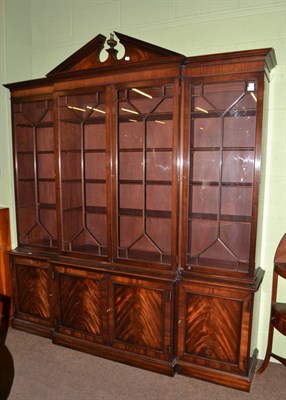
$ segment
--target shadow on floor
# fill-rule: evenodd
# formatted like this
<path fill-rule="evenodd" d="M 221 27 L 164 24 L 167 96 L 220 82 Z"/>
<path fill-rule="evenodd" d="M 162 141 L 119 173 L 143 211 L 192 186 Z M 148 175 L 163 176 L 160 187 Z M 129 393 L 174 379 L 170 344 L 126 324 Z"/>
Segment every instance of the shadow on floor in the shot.
<path fill-rule="evenodd" d="M 5 344 L 5 342 L 9 324 L 10 309 L 11 305 L 11 301 L 10 297 L 0 294 L 0 314 L 1 318 L 0 327 L 0 400 L 4 400 L 8 399 L 11 389 L 13 383 L 14 375 L 14 364 L 12 356 Z"/>

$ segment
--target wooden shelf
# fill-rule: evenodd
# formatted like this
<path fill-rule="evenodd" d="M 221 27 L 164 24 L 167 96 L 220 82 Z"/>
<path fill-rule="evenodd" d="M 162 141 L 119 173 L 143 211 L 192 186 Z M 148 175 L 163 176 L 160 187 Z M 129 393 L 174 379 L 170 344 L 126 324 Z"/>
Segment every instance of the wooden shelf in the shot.
<path fill-rule="evenodd" d="M 252 219 L 251 216 L 239 215 L 225 215 L 221 214 L 221 215 L 216 214 L 204 213 L 192 213 L 188 220 L 190 221 L 195 219 L 197 220 L 201 219 L 202 220 L 228 221 L 239 222 L 251 223 Z"/>
<path fill-rule="evenodd" d="M 121 258 L 127 260 L 145 260 L 145 261 L 165 264 L 169 265 L 171 261 L 171 257 L 169 254 L 165 254 L 158 252 L 143 251 L 131 249 L 123 249 L 119 248 L 118 253 L 119 258 Z"/>
<path fill-rule="evenodd" d="M 249 187 L 249 188 L 253 187 L 253 184 L 249 182 L 225 182 L 207 181 L 190 181 L 189 184 L 191 186 L 206 186 L 213 187 L 211 186 L 220 187 L 218 186 L 227 187 Z"/>
<path fill-rule="evenodd" d="M 172 184 L 172 182 L 167 180 L 155 181 L 157 180 L 145 180 L 147 181 L 141 180 L 119 180 L 118 183 L 121 184 L 139 185 L 143 185 L 143 184 L 147 185 L 164 186 L 171 186 Z"/>
<path fill-rule="evenodd" d="M 229 147 L 231 146 L 225 147 L 218 147 L 220 146 L 211 147 L 205 146 L 207 147 L 199 147 L 191 146 L 190 148 L 190 152 L 192 153 L 196 151 L 200 152 L 201 150 L 202 152 L 209 151 L 221 151 L 219 150 L 226 151 L 253 151 L 256 149 L 253 147 L 244 147 L 240 146 L 234 147 L 236 146 Z"/>
<path fill-rule="evenodd" d="M 173 114 L 171 113 L 156 113 L 148 114 L 147 116 L 143 116 L 129 113 L 131 114 L 127 115 L 120 115 L 118 118 L 118 122 L 123 123 L 137 123 L 133 121 L 130 121 L 130 119 L 135 120 L 138 122 L 144 122 L 142 121 L 151 122 L 155 122 L 156 120 L 163 121 L 169 120 L 173 121 Z"/>
<path fill-rule="evenodd" d="M 137 152 L 141 154 L 145 152 L 173 152 L 173 150 L 172 148 L 152 147 L 148 147 L 144 149 L 143 150 L 143 147 L 139 148 L 119 148 L 119 153 L 122 153 L 127 152 L 125 153 L 133 152 Z"/>
<path fill-rule="evenodd" d="M 216 111 L 208 110 L 208 113 L 195 111 L 191 112 L 191 118 L 198 119 L 219 118 L 233 118 L 234 116 L 230 114 L 232 113 L 231 112 L 235 111 L 235 117 L 247 117 L 252 116 L 256 116 L 256 111 L 255 109 L 251 110 L 252 109 L 242 110 L 236 110 L 234 106 L 233 110 L 231 110 L 225 113 L 225 110 L 220 110 Z"/>
<path fill-rule="evenodd" d="M 29 208 L 34 207 L 38 207 L 40 209 L 45 209 L 56 210 L 56 204 L 54 203 L 39 203 L 37 204 L 33 203 L 29 203 L 31 204 L 20 204 L 19 207 L 21 209 Z"/>
<path fill-rule="evenodd" d="M 74 212 L 83 213 L 85 209 L 86 214 L 87 213 L 100 214 L 106 214 L 106 207 L 92 206 L 87 206 L 84 208 L 81 206 L 77 207 L 65 208 L 63 210 L 64 213 Z"/>
<path fill-rule="evenodd" d="M 30 123 L 16 123 L 16 127 L 23 128 L 53 128 L 54 124 L 53 122 L 41 122 L 37 123 L 34 123 L 36 124 Z"/>
<path fill-rule="evenodd" d="M 230 261 L 211 258 L 209 258 L 201 256 L 196 256 L 194 257 L 190 255 L 188 255 L 187 265 L 192 268 L 192 267 L 203 268 L 201 267 L 219 268 L 225 271 L 229 270 L 236 271 L 243 271 L 247 269 L 248 265 L 248 261 L 246 260 L 238 260 Z"/>
<path fill-rule="evenodd" d="M 105 123 L 105 117 L 96 117 L 98 118 L 92 117 L 88 117 L 86 118 L 83 114 L 82 118 L 78 117 L 79 118 L 68 119 L 70 118 L 60 118 L 60 122 L 62 123 L 66 123 L 78 125 L 84 124 L 85 125 L 104 125 Z"/>
<path fill-rule="evenodd" d="M 64 247 L 64 251 L 68 251 L 67 248 L 72 248 L 72 251 L 81 253 L 86 254 L 93 254 L 103 256 L 107 256 L 107 249 L 105 246 L 97 245 L 80 245 L 74 246 L 69 242 L 65 242 Z"/>
<path fill-rule="evenodd" d="M 61 153 L 63 154 L 66 153 L 87 154 L 102 153 L 106 153 L 106 149 L 61 149 Z"/>
<path fill-rule="evenodd" d="M 79 183 L 84 185 L 85 184 L 105 184 L 106 182 L 106 180 L 104 179 L 87 179 L 83 180 L 79 179 L 75 179 L 69 178 L 71 179 L 62 179 L 61 183 L 67 183 L 71 184 L 75 183 L 77 184 Z"/>
<path fill-rule="evenodd" d="M 150 217 L 159 218 L 166 218 L 170 219 L 172 215 L 171 211 L 153 210 L 145 210 L 145 214 L 144 212 L 145 217 L 152 218 Z M 120 208 L 119 211 L 119 216 L 127 215 L 130 216 L 138 216 L 143 217 L 143 210 L 138 209 L 124 208 Z"/>

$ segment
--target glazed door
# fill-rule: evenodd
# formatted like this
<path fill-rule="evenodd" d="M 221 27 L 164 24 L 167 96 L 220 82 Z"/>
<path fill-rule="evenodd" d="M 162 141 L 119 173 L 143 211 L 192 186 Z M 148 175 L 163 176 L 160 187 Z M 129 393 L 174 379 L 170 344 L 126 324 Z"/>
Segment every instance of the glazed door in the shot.
<path fill-rule="evenodd" d="M 114 221 L 115 242 L 114 247 L 114 258 L 125 263 L 131 263 L 145 261 L 145 265 L 159 264 L 167 268 L 174 267 L 176 262 L 177 191 L 178 123 L 178 82 L 170 81 L 153 84 L 138 84 L 122 86 L 116 89 L 117 107 L 115 111 L 117 115 L 116 134 L 113 138 L 114 159 L 113 165 L 118 167 L 114 171 L 113 185 L 116 210 L 116 217 Z"/>
<path fill-rule="evenodd" d="M 171 361 L 172 357 L 172 334 L 173 312 L 172 300 L 173 294 L 173 284 L 165 283 L 140 279 L 115 276 L 111 276 L 110 281 L 110 335 L 111 345 L 116 348 L 126 351 L 161 360 Z"/>
<path fill-rule="evenodd" d="M 25 101 L 18 100 L 13 103 L 13 118 L 15 169 L 17 214 L 18 234 L 18 244 L 55 250 L 57 246 L 57 228 L 56 205 L 55 174 L 55 154 L 53 120 L 53 102 L 50 98 L 41 100 L 35 100 Z"/>
<path fill-rule="evenodd" d="M 106 274 L 94 272 L 82 271 L 75 268 L 56 266 L 54 270 L 55 315 L 56 321 L 56 331 L 62 334 L 92 342 L 99 343 L 107 343 L 107 338 L 108 315 L 107 312 Z"/>
<path fill-rule="evenodd" d="M 90 255 L 102 258 L 108 255 L 108 235 L 107 222 L 108 216 L 107 205 L 109 194 L 107 180 L 109 176 L 109 134 L 106 128 L 106 122 L 108 110 L 106 106 L 106 95 L 105 88 L 75 94 L 70 92 L 59 95 L 58 102 L 59 130 L 60 162 L 61 167 L 59 173 L 60 179 L 62 231 L 61 235 L 62 239 L 61 243 L 62 251 L 68 254 Z"/>
<path fill-rule="evenodd" d="M 224 273 L 235 272 L 249 273 L 254 265 L 254 248 L 251 244 L 255 242 L 257 215 L 257 208 L 258 186 L 260 167 L 260 132 L 257 117 L 258 101 L 261 108 L 261 91 L 256 80 L 245 80 L 233 82 L 207 83 L 192 84 L 187 88 L 186 95 L 188 99 L 185 110 L 188 115 L 189 129 L 185 131 L 185 159 L 189 161 L 185 165 L 185 176 L 189 176 L 185 183 L 184 196 L 188 200 L 184 205 L 183 229 L 186 233 L 183 242 L 186 246 L 183 251 L 183 262 L 186 269 L 208 270 L 208 272 L 220 270 Z"/>

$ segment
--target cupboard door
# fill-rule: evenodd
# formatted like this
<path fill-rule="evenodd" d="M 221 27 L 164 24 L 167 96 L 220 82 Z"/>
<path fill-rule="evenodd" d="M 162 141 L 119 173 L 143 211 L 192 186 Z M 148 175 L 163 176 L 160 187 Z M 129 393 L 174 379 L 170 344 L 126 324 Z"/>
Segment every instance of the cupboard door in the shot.
<path fill-rule="evenodd" d="M 256 230 L 257 190 L 258 192 L 260 132 L 257 127 L 258 82 L 254 79 L 242 81 L 213 83 L 190 84 L 189 92 L 190 101 L 187 105 L 190 124 L 190 129 L 185 138 L 185 157 L 189 162 L 188 173 L 188 187 L 184 189 L 188 200 L 185 204 L 187 215 L 183 220 L 187 222 L 185 228 L 187 233 L 186 242 L 186 265 L 188 269 L 196 268 L 201 270 L 205 268 L 218 269 L 228 272 L 230 271 L 248 273 L 254 264 L 254 255 L 252 243 Z"/>
<path fill-rule="evenodd" d="M 18 99 L 13 105 L 13 118 L 15 169 L 17 205 L 18 243 L 21 245 L 27 245 L 56 250 L 57 246 L 57 229 L 56 206 L 55 179 L 55 167 L 53 117 L 53 101 L 50 99 L 27 101 L 20 102 Z"/>
<path fill-rule="evenodd" d="M 170 361 L 172 358 L 172 333 L 173 311 L 172 301 L 173 289 L 172 284 L 130 278 L 111 276 L 110 281 L 110 331 L 111 345 L 119 349 L 162 360 Z"/>
<path fill-rule="evenodd" d="M 107 299 L 106 286 L 106 275 L 101 273 L 82 271 L 73 268 L 56 266 L 54 283 L 55 303 L 56 330 L 61 333 L 67 335 L 86 340 L 91 342 L 102 343 L 106 342 L 107 329 L 108 323 L 106 299 Z"/>
<path fill-rule="evenodd" d="M 160 264 L 175 265 L 176 241 L 176 222 L 177 160 L 178 136 L 178 84 L 173 82 L 162 84 L 157 82 L 153 86 L 131 85 L 117 89 L 117 136 L 113 147 L 118 151 L 113 163 L 118 165 L 117 172 L 117 181 L 113 183 L 117 190 L 117 217 L 115 231 L 117 235 L 117 244 L 114 250 L 114 257 L 125 262 L 134 260 Z"/>
<path fill-rule="evenodd" d="M 179 293 L 178 334 L 178 349 L 179 365 L 181 361 L 196 365 L 232 372 L 246 373 L 248 367 L 249 345 L 249 332 L 251 324 L 251 313 L 253 298 L 253 294 L 241 289 L 227 289 L 197 284 L 185 283 L 180 285 Z"/>
<path fill-rule="evenodd" d="M 78 253 L 82 256 L 87 255 L 106 257 L 108 252 L 107 213 L 108 186 L 107 181 L 109 168 L 108 161 L 109 138 L 106 131 L 106 97 L 104 89 L 95 90 L 89 93 L 75 94 L 68 93 L 58 97 L 59 127 L 59 136 L 61 168 L 60 174 L 61 192 L 62 230 L 62 251 L 69 253 Z"/>
<path fill-rule="evenodd" d="M 19 257 L 11 257 L 12 273 L 12 279 L 14 291 L 14 300 L 15 310 L 14 315 L 17 320 L 24 320 L 48 327 L 52 327 L 52 309 L 51 305 L 52 291 L 52 287 L 51 268 L 49 263 L 41 260 L 35 260 Z"/>

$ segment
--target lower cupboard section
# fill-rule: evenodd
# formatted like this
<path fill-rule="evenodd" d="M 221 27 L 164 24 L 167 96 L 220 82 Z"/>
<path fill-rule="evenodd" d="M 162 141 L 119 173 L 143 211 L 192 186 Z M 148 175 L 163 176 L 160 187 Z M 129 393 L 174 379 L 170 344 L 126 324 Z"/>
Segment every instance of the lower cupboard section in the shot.
<path fill-rule="evenodd" d="M 204 283 L 181 283 L 179 291 L 178 311 L 178 331 L 177 372 L 196 377 L 238 389 L 248 391 L 255 368 L 257 352 L 256 350 L 253 358 L 249 357 L 250 349 L 253 299 L 254 295 L 253 291 L 242 288 L 204 284 Z"/>
<path fill-rule="evenodd" d="M 44 259 L 11 256 L 15 309 L 13 327 L 52 338 L 54 343 L 142 368 L 172 376 L 175 372 L 242 390 L 249 391 L 256 363 L 256 351 L 251 358 L 250 349 L 253 298 L 255 290 L 223 284 L 215 284 L 202 281 L 193 282 L 189 279 L 180 281 L 135 275 L 111 273 L 99 269 L 55 263 Z"/>
<path fill-rule="evenodd" d="M 55 331 L 52 336 L 54 342 L 102 356 L 170 375 L 174 373 L 173 362 L 173 307 L 173 301 L 174 283 L 130 277 L 123 277 L 107 273 L 84 271 L 80 269 L 60 266 L 55 266 L 54 271 L 54 277 Z"/>

